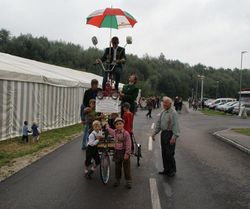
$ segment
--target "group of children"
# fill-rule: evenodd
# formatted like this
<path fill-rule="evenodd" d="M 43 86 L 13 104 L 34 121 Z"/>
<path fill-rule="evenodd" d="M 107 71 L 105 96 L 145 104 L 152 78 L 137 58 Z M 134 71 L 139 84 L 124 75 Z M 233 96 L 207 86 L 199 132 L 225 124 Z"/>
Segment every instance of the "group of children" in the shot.
<path fill-rule="evenodd" d="M 31 133 L 32 133 L 32 141 L 34 142 L 38 142 L 40 135 L 40 131 L 38 126 L 34 121 L 31 127 L 31 131 L 28 126 L 28 121 L 24 121 L 24 125 L 22 129 L 22 142 L 26 142 L 27 143 L 29 142 L 29 138 L 28 134 Z"/>
<path fill-rule="evenodd" d="M 115 149 L 113 160 L 115 163 L 115 176 L 116 180 L 114 184 L 115 187 L 119 186 L 122 174 L 122 167 L 123 167 L 126 184 L 126 188 L 131 189 L 132 185 L 131 184 L 130 159 L 130 155 L 132 154 L 133 146 L 132 138 L 133 130 L 133 113 L 130 112 L 130 105 L 131 104 L 127 103 L 122 104 L 123 114 L 121 118 L 115 113 L 112 114 L 104 128 L 114 137 L 115 145 L 114 149 Z M 100 120 L 103 116 L 96 114 L 94 109 L 93 104 L 90 109 L 86 109 L 85 113 L 86 115 L 85 119 L 90 118 L 89 114 L 96 115 L 93 117 L 91 117 L 92 121 L 88 121 L 87 124 L 89 128 L 92 127 L 87 142 L 86 154 L 85 167 L 85 176 L 90 179 L 95 169 L 100 163 L 100 159 L 97 146 L 100 140 L 103 138 L 102 127 Z"/>

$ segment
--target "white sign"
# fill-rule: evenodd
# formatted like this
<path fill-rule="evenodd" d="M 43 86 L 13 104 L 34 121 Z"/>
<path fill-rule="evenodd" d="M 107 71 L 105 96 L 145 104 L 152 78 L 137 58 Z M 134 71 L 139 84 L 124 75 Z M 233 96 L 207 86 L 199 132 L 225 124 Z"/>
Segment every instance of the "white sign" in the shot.
<path fill-rule="evenodd" d="M 98 99 L 96 96 L 96 112 L 109 113 L 119 113 L 121 109 L 120 104 L 119 98 L 115 100 L 110 97 L 103 97 L 103 99 Z"/>

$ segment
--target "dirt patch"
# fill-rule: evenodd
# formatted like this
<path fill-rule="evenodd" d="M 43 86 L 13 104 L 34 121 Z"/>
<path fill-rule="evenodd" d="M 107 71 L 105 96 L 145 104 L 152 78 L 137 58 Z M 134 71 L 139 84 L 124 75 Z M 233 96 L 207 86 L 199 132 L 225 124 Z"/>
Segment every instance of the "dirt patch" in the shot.
<path fill-rule="evenodd" d="M 8 165 L 2 166 L 0 169 L 0 182 L 4 180 L 10 176 L 31 164 L 40 159 L 46 155 L 54 151 L 67 143 L 68 143 L 73 140 L 80 136 L 81 136 L 81 134 L 77 134 L 72 136 L 68 139 L 58 144 L 56 144 L 50 147 L 42 149 L 35 153 L 25 156 L 13 159 Z M 11 147 L 11 150 L 13 150 L 13 147 Z"/>

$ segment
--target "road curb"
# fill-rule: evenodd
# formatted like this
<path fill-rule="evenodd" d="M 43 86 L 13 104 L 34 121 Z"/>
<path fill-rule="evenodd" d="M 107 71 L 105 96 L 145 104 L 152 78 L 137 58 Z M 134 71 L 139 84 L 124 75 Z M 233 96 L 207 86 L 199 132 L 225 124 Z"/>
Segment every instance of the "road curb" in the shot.
<path fill-rule="evenodd" d="M 220 134 L 220 132 L 224 131 L 226 130 L 221 130 L 223 131 L 218 131 L 213 133 L 214 136 L 219 139 L 231 145 L 244 152 L 248 154 L 249 156 L 250 154 L 250 150 L 246 147 L 238 143 L 233 140 L 226 137 Z M 230 129 L 225 129 L 228 130 Z"/>

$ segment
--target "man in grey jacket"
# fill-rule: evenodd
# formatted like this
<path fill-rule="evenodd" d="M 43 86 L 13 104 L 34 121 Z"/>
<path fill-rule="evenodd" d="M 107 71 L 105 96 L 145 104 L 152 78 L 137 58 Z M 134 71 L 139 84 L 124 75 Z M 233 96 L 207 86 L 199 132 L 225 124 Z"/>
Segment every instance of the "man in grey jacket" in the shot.
<path fill-rule="evenodd" d="M 164 175 L 168 175 L 166 176 L 172 177 L 175 175 L 176 171 L 176 165 L 174 156 L 175 152 L 176 139 L 179 137 L 180 133 L 179 125 L 176 111 L 172 108 L 172 102 L 171 98 L 167 97 L 163 97 L 163 106 L 164 110 L 162 111 L 156 124 L 156 126 L 153 134 L 152 135 L 152 139 L 155 140 L 155 135 L 159 133 L 161 130 L 161 144 L 162 154 L 163 164 L 164 170 L 159 172 L 159 174 Z"/>

